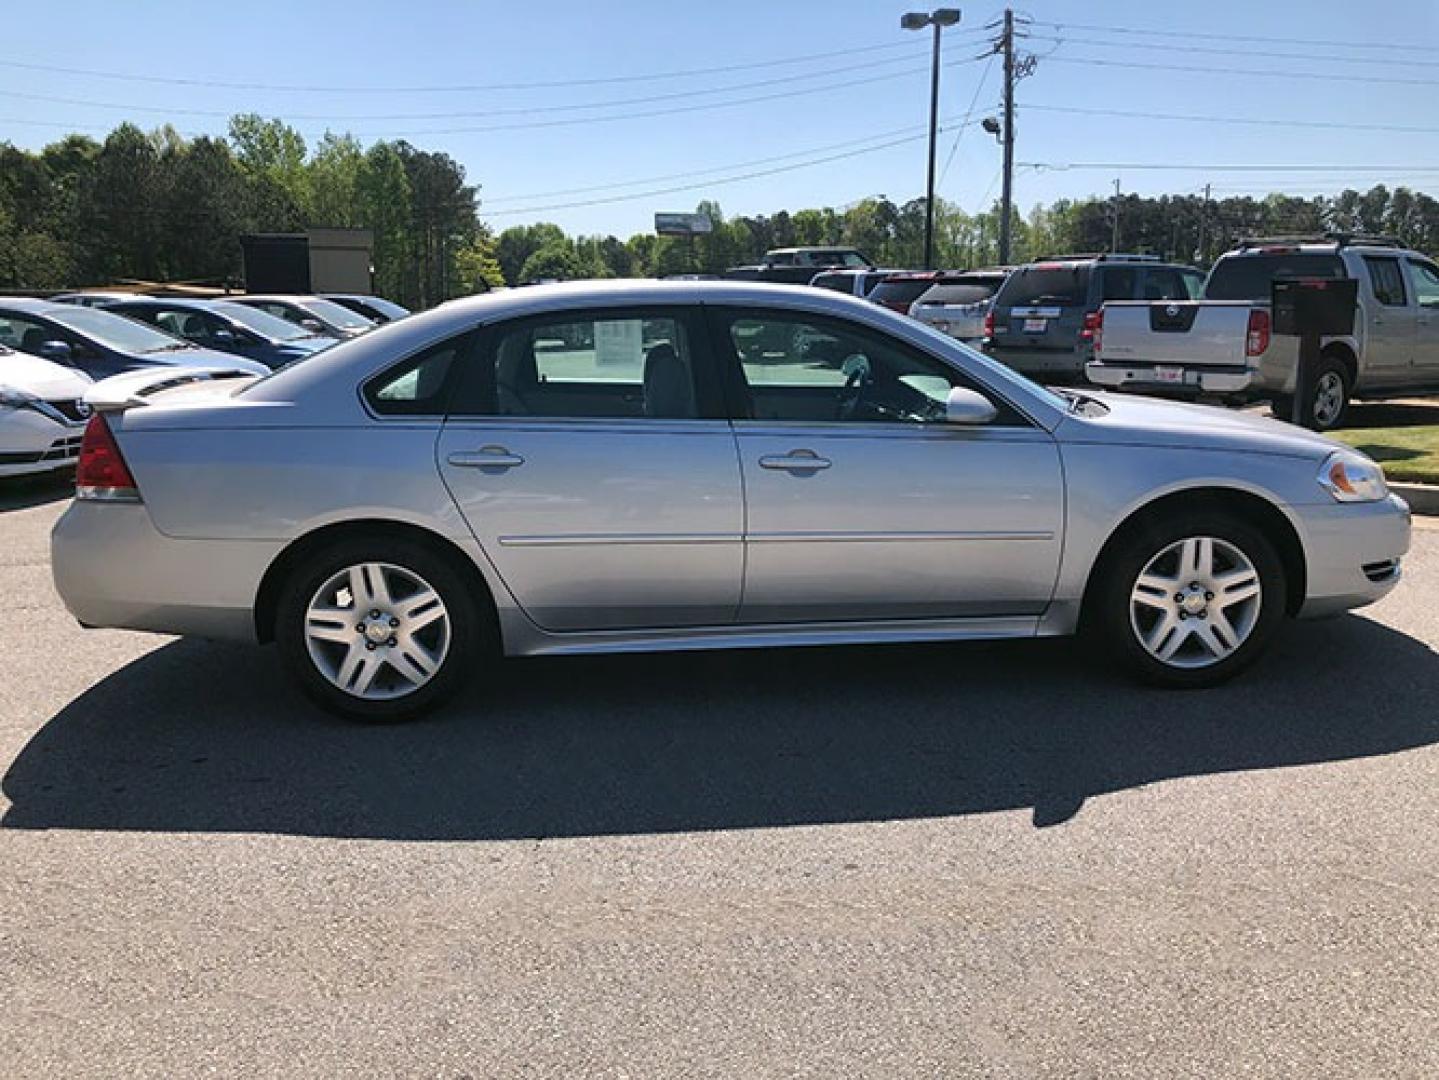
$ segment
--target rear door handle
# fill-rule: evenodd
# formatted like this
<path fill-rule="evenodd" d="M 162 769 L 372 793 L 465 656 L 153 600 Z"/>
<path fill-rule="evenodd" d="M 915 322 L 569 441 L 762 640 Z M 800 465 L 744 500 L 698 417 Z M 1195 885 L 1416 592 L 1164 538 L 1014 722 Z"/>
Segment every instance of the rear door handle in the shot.
<path fill-rule="evenodd" d="M 477 451 L 457 451 L 448 455 L 447 462 L 456 467 L 506 470 L 522 465 L 525 459 L 501 446 L 486 446 Z"/>
<path fill-rule="evenodd" d="M 759 460 L 760 468 L 797 472 L 811 472 L 830 468 L 832 463 L 829 459 L 819 457 L 815 452 L 805 449 L 791 451 L 787 454 L 762 456 Z"/>

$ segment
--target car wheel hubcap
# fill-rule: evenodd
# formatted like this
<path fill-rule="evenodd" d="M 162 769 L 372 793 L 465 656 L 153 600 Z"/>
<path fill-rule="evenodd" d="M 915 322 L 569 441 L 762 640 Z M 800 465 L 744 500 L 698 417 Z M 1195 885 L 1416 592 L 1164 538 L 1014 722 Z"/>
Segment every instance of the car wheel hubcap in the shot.
<path fill-rule="evenodd" d="M 1336 421 L 1343 406 L 1344 396 L 1342 378 L 1332 371 L 1321 376 L 1316 386 L 1314 414 L 1317 423 L 1327 427 Z"/>
<path fill-rule="evenodd" d="M 1192 669 L 1208 667 L 1230 657 L 1249 638 L 1257 622 L 1263 598 L 1260 577 L 1252 562 L 1239 548 L 1225 540 L 1211 537 L 1193 537 L 1173 542 L 1152 558 L 1140 573 L 1132 590 L 1130 605 L 1131 626 L 1140 644 L 1152 657 L 1171 667 Z"/>
<path fill-rule="evenodd" d="M 432 681 L 447 656 L 451 638 L 450 616 L 438 592 L 419 575 L 405 568 L 385 563 L 364 563 L 345 568 L 332 576 L 316 591 L 305 612 L 305 636 L 308 653 L 317 670 L 332 684 L 349 695 L 368 700 L 385 700 L 407 696 Z"/>

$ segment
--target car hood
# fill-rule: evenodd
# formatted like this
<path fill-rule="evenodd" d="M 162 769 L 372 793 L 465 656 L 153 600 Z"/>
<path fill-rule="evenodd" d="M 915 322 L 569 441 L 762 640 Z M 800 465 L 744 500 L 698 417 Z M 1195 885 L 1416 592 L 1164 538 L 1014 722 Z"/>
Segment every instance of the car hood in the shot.
<path fill-rule="evenodd" d="M 146 364 L 193 368 L 236 370 L 258 375 L 267 374 L 270 369 L 257 361 L 205 348 L 196 348 L 164 353 L 147 354 L 139 358 Z"/>
<path fill-rule="evenodd" d="M 93 382 L 87 375 L 72 368 L 41 358 L 18 352 L 0 354 L 0 385 L 32 394 L 45 400 L 54 401 L 77 399 L 83 396 Z"/>
<path fill-rule="evenodd" d="M 1062 442 L 1092 442 L 1156 447 L 1234 450 L 1290 456 L 1321 460 L 1337 449 L 1346 448 L 1333 440 L 1293 425 L 1245 411 L 1122 394 L 1093 393 L 1085 389 L 1082 394 L 1101 403 L 1109 410 L 1101 415 L 1070 414 L 1054 433 Z"/>

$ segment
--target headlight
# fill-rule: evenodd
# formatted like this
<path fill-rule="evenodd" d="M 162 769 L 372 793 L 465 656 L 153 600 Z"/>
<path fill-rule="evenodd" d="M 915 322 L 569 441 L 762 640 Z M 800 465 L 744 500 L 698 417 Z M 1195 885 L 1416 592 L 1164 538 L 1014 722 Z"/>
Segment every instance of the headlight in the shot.
<path fill-rule="evenodd" d="M 34 395 L 21 390 L 0 386 L 0 407 L 4 407 L 16 409 L 31 407 L 39 403 L 40 399 Z"/>
<path fill-rule="evenodd" d="M 1388 490 L 1382 470 L 1378 464 L 1361 454 L 1351 451 L 1336 451 L 1326 459 L 1317 478 L 1320 486 L 1329 492 L 1336 501 L 1347 503 L 1378 501 L 1386 497 Z"/>

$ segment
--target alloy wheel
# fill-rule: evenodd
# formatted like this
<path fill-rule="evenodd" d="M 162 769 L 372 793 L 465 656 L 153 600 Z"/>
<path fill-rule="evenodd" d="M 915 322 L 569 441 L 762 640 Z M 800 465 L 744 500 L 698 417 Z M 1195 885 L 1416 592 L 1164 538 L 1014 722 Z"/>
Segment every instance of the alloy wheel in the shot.
<path fill-rule="evenodd" d="M 1321 429 L 1326 429 L 1334 425 L 1342 414 L 1345 402 L 1345 393 L 1344 380 L 1338 372 L 1327 371 L 1322 373 L 1316 383 L 1313 410 L 1313 414 L 1316 425 Z"/>
<path fill-rule="evenodd" d="M 388 563 L 370 562 L 354 564 L 335 573 L 315 592 L 305 610 L 304 640 L 312 663 L 331 684 L 347 694 L 368 701 L 393 700 L 416 692 L 435 677 L 447 657 L 451 640 L 451 617 L 438 591 L 414 571 Z"/>
<path fill-rule="evenodd" d="M 1151 657 L 1173 668 L 1194 669 L 1209 667 L 1233 655 L 1251 635 L 1257 623 L 1263 601 L 1261 577 L 1253 562 L 1234 544 L 1218 538 L 1198 536 L 1181 539 L 1166 546 L 1147 563 L 1135 581 L 1130 596 L 1130 623 L 1139 643 Z"/>

